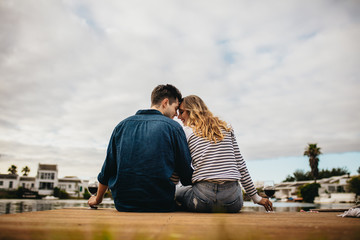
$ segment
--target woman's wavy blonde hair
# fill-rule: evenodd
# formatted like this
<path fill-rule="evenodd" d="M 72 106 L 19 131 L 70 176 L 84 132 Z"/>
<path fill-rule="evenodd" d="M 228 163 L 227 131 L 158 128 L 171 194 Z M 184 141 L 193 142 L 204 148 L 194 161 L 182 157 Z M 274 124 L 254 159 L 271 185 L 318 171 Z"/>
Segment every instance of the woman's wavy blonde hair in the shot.
<path fill-rule="evenodd" d="M 201 98 L 195 95 L 190 95 L 182 99 L 182 105 L 184 110 L 187 111 L 189 118 L 186 125 L 190 127 L 194 130 L 194 134 L 198 136 L 209 140 L 210 141 L 215 142 L 223 140 L 224 136 L 222 132 L 222 128 L 223 129 L 228 132 L 231 131 L 231 127 L 228 127 L 227 123 L 221 120 L 217 117 L 212 114 L 208 109 L 208 108 Z"/>

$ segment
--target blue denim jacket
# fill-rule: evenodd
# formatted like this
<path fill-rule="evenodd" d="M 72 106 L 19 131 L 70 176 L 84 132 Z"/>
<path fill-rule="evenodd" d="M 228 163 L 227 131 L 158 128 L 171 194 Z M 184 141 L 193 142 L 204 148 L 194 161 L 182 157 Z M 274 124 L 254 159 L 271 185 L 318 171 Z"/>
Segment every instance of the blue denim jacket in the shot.
<path fill-rule="evenodd" d="M 150 109 L 148 110 L 139 110 L 136 114 L 124 120 L 117 125 L 113 132 L 108 146 L 107 155 L 101 171 L 98 176 L 99 182 L 108 186 L 111 190 L 114 200 L 115 206 L 118 211 L 127 211 L 158 212 L 173 211 L 175 206 L 174 198 L 175 188 L 174 184 L 170 179 L 174 171 L 178 173 L 180 180 L 183 185 L 190 185 L 193 171 L 191 167 L 191 157 L 186 139 L 185 134 L 180 124 L 173 120 L 164 116 L 157 110 Z"/>

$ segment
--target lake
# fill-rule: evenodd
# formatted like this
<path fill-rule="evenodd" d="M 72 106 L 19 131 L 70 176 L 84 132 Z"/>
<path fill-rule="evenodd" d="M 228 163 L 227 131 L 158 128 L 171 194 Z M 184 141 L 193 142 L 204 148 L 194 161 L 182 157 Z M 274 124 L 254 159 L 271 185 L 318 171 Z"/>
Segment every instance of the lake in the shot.
<path fill-rule="evenodd" d="M 40 211 L 57 209 L 79 207 L 88 207 L 87 200 L 44 200 L 22 199 L 0 199 L 0 214 L 10 214 L 26 212 Z M 293 202 L 273 202 L 274 212 L 298 212 L 301 210 L 307 211 L 314 208 L 319 209 L 347 209 L 355 205 L 352 203 L 326 204 L 301 203 Z M 245 211 L 263 212 L 265 211 L 263 207 L 254 203 L 245 201 L 242 210 Z M 113 200 L 108 199 L 103 201 L 99 206 L 101 208 L 114 208 Z"/>

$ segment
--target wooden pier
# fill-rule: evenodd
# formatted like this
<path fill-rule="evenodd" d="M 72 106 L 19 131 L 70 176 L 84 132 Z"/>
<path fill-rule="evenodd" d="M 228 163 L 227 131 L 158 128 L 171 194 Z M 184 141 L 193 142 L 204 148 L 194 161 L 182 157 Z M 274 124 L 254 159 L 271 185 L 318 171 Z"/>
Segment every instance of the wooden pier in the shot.
<path fill-rule="evenodd" d="M 212 214 L 179 212 L 165 213 L 134 213 L 118 212 L 113 209 L 104 209 L 92 210 L 85 208 L 70 208 L 66 209 L 3 215 L 0 216 L 0 239 L 19 239 L 23 240 L 30 239 L 38 240 L 47 239 L 56 240 L 65 239 L 69 240 L 82 239 L 88 240 L 99 239 L 113 240 L 118 239 L 132 239 L 136 240 L 145 239 L 175 240 L 232 239 L 288 239 L 319 240 L 342 239 L 347 240 L 360 239 L 360 218 L 344 218 L 337 216 L 340 212 L 322 212 L 318 213 L 304 212 L 283 212 L 277 213 L 255 212 L 243 212 L 235 214 Z"/>

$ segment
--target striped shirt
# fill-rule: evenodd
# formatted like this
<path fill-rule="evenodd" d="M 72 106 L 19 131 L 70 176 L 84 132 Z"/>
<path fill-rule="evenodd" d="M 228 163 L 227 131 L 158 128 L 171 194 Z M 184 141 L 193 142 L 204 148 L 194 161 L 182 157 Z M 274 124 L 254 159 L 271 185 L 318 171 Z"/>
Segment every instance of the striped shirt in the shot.
<path fill-rule="evenodd" d="M 202 181 L 219 182 L 232 181 L 240 181 L 247 194 L 251 196 L 254 202 L 258 202 L 260 197 L 259 196 L 248 171 L 246 164 L 240 152 L 233 130 L 229 132 L 223 130 L 224 138 L 222 141 L 215 143 L 203 138 L 196 136 L 191 128 L 186 126 L 184 129 L 187 139 L 192 159 L 192 163 L 194 170 L 192 178 L 192 182 L 194 183 Z"/>

